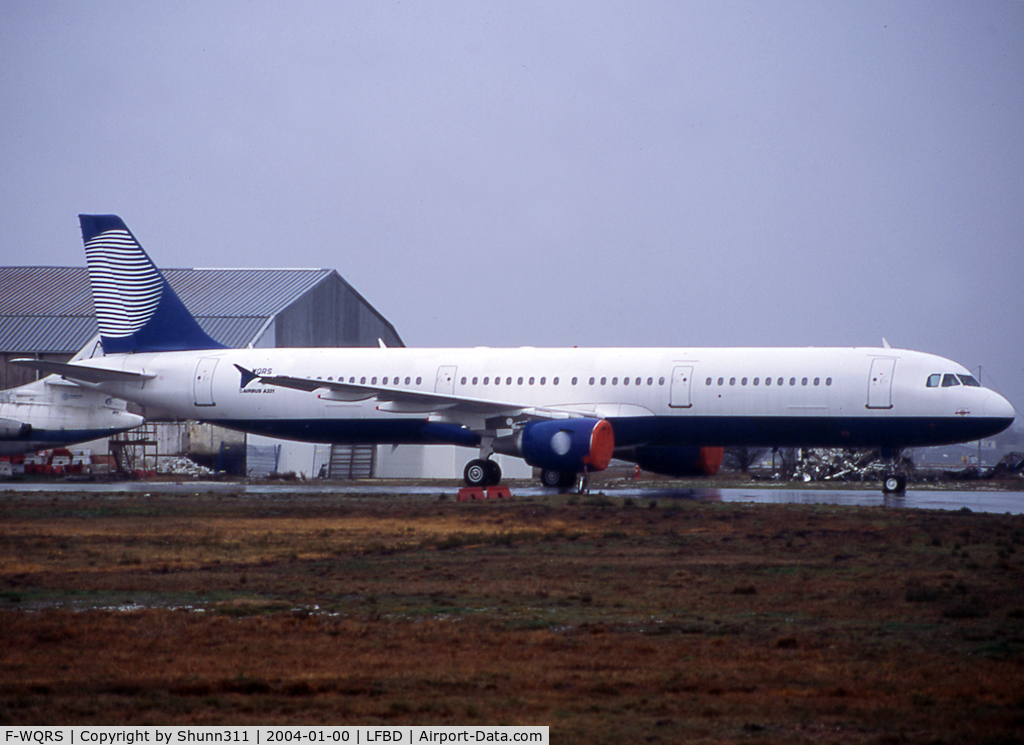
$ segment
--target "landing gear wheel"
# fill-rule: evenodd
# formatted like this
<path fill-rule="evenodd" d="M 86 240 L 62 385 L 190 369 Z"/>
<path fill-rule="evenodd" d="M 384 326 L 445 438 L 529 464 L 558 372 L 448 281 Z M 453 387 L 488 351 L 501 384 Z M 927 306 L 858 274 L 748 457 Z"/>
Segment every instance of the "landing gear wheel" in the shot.
<path fill-rule="evenodd" d="M 489 460 L 484 460 L 487 469 L 486 482 L 486 486 L 495 486 L 500 483 L 502 475 L 501 468 L 497 462 Z"/>
<path fill-rule="evenodd" d="M 494 486 L 500 483 L 502 474 L 500 467 L 496 462 L 485 459 L 475 459 L 466 464 L 464 471 L 464 480 L 466 484 L 472 487 L 479 487 Z"/>
<path fill-rule="evenodd" d="M 481 459 L 475 459 L 466 464 L 464 471 L 464 482 L 471 487 L 482 487 L 487 485 L 488 475 L 489 472 L 488 461 Z"/>
<path fill-rule="evenodd" d="M 886 494 L 894 493 L 901 494 L 905 492 L 906 488 L 906 478 L 899 475 L 889 475 L 883 478 L 882 491 Z"/>
<path fill-rule="evenodd" d="M 576 478 L 576 473 L 571 471 L 563 471 L 555 469 L 542 469 L 540 476 L 540 480 L 545 487 L 552 488 L 566 489 L 574 485 Z"/>
<path fill-rule="evenodd" d="M 554 469 L 542 469 L 540 475 L 540 480 L 543 486 L 550 488 L 554 488 L 558 487 L 561 481 L 561 472 Z"/>

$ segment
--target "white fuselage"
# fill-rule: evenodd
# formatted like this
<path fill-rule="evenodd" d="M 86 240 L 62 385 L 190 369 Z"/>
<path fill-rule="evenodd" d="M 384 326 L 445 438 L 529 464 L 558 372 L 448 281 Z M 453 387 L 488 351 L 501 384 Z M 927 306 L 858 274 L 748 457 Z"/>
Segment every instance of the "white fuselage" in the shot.
<path fill-rule="evenodd" d="M 496 426 L 486 418 L 497 406 L 525 410 L 550 408 L 611 421 L 617 447 L 644 444 L 719 446 L 864 446 L 903 447 L 969 441 L 1003 430 L 1014 418 L 1013 406 L 991 389 L 960 382 L 970 377 L 967 370 L 955 362 L 930 354 L 889 348 L 564 348 L 469 349 L 355 348 L 295 349 L 280 348 L 141 353 L 96 358 L 80 364 L 155 376 L 142 382 L 104 382 L 97 387 L 162 414 L 209 421 L 240 430 L 302 440 L 328 442 L 446 442 L 474 446 L 475 436 Z M 264 377 L 287 376 L 324 381 L 325 387 L 309 392 L 245 379 L 239 367 Z M 452 402 L 392 401 L 387 391 L 448 395 Z M 341 395 L 326 384 L 345 383 L 366 388 L 366 396 Z M 958 375 L 955 385 L 927 385 L 932 375 Z M 424 429 L 425 422 L 446 426 Z"/>

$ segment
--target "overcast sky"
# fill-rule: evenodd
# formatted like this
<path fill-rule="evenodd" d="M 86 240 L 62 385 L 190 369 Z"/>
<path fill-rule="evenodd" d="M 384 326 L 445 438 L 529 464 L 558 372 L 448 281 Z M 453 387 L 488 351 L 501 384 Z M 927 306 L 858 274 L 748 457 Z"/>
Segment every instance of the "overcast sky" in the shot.
<path fill-rule="evenodd" d="M 546 346 L 877 345 L 881 342 L 941 354 L 976 370 L 1024 412 L 1024 2 L 771 2 L 565 3 L 7 2 L 0 11 L 0 264 L 84 265 L 77 213 L 119 213 L 160 267 L 324 267 L 336 269 L 393 324 L 409 346 Z"/>

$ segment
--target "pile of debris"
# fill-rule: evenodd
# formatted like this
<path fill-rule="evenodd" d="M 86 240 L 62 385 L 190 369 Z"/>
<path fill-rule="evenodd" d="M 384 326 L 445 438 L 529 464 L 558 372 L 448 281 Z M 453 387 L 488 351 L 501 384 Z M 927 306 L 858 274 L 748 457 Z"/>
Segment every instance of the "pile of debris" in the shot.
<path fill-rule="evenodd" d="M 183 455 L 170 461 L 166 461 L 160 464 L 159 472 L 168 475 L 177 475 L 195 477 L 209 476 L 215 474 L 212 470 L 196 463 Z"/>
<path fill-rule="evenodd" d="M 863 449 L 824 448 L 820 449 L 781 449 L 775 453 L 780 462 L 772 478 L 779 479 L 801 480 L 805 482 L 820 481 L 834 481 L 855 482 L 880 480 L 895 469 L 901 473 L 908 474 L 914 471 L 913 461 L 906 457 L 902 457 L 894 463 L 890 458 L 883 458 L 878 449 Z"/>
<path fill-rule="evenodd" d="M 901 473 L 913 468 L 913 463 L 909 458 L 903 457 L 895 464 L 889 459 L 883 459 L 878 450 L 853 450 L 838 448 L 802 450 L 795 464 L 795 477 L 804 481 L 877 481 L 892 471 L 894 464 Z"/>

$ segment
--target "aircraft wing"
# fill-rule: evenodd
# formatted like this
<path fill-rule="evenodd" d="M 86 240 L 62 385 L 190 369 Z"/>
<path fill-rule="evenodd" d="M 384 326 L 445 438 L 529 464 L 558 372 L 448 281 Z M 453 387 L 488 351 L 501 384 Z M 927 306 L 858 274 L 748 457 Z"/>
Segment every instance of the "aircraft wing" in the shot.
<path fill-rule="evenodd" d="M 156 378 L 155 374 L 140 373 L 94 367 L 69 363 L 62 363 L 51 361 L 21 358 L 12 360 L 12 364 L 37 370 L 49 374 L 57 374 L 69 380 L 86 383 L 129 382 L 142 382 L 146 380 Z"/>
<path fill-rule="evenodd" d="M 377 410 L 396 413 L 437 413 L 446 419 L 465 422 L 472 429 L 485 428 L 480 423 L 469 425 L 469 421 L 497 417 L 516 419 L 556 419 L 575 418 L 587 415 L 577 411 L 548 407 L 525 407 L 521 404 L 491 399 L 484 399 L 397 387 L 349 383 L 284 375 L 262 376 L 235 365 L 242 374 L 243 387 L 254 380 L 266 385 L 276 386 L 308 392 L 321 391 L 320 397 L 326 400 L 353 401 L 378 400 Z"/>

